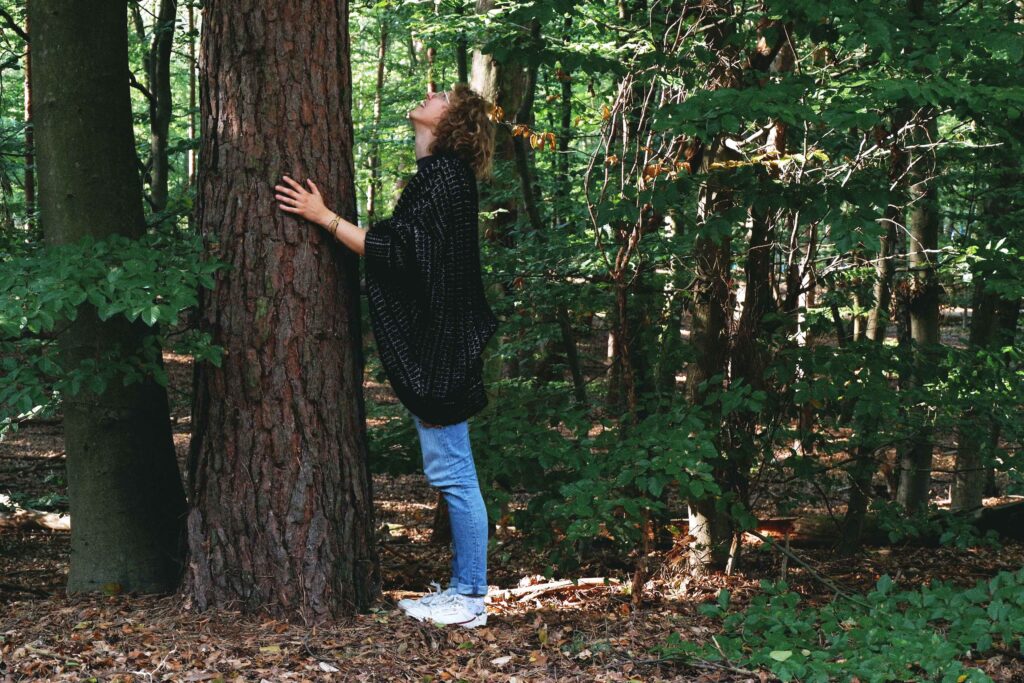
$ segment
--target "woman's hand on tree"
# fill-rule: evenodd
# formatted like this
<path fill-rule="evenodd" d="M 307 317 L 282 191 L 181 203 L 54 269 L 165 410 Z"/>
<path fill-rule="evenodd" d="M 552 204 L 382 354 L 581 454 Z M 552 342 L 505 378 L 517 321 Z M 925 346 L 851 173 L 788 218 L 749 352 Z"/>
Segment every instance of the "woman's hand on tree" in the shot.
<path fill-rule="evenodd" d="M 275 190 L 279 193 L 274 196 L 280 201 L 279 208 L 316 223 L 323 225 L 332 215 L 325 205 L 319 190 L 311 179 L 306 179 L 312 191 L 307 191 L 301 184 L 285 175 L 283 179 L 291 187 L 286 187 L 282 185 L 275 185 Z"/>

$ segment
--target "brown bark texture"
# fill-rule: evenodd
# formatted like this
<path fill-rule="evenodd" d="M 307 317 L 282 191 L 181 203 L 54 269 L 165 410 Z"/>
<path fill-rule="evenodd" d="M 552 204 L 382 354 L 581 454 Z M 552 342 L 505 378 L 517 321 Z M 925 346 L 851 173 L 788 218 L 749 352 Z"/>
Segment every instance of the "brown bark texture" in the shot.
<path fill-rule="evenodd" d="M 199 609 L 237 601 L 244 612 L 259 610 L 283 617 L 299 614 L 307 623 L 366 609 L 379 593 L 379 572 L 374 545 L 371 488 L 367 465 L 357 256 L 316 226 L 278 208 L 274 188 L 285 174 L 301 183 L 313 178 L 330 209 L 356 222 L 347 3 L 313 0 L 285 4 L 264 0 L 235 3 L 213 0 L 204 7 L 199 63 L 201 137 L 196 217 L 207 251 L 233 265 L 219 272 L 214 290 L 202 292 L 199 325 L 226 351 L 219 367 L 208 362 L 196 364 L 192 443 L 189 467 L 189 558 L 184 591 Z"/>
<path fill-rule="evenodd" d="M 75 244 L 88 237 L 99 241 L 117 234 L 135 240 L 145 232 L 141 182 L 136 167 L 128 79 L 127 8 L 124 2 L 97 5 L 49 0 L 35 0 L 27 5 L 32 34 L 31 71 L 32 109 L 39 188 L 39 221 L 47 246 Z M 172 438 L 166 389 L 150 374 L 126 385 L 120 371 L 114 371 L 98 391 L 90 385 L 62 396 L 65 454 L 71 518 L 71 562 L 66 589 L 70 593 L 116 589 L 145 593 L 174 591 L 181 576 L 186 503 Z M 161 364 L 160 348 L 148 337 L 160 330 L 118 314 L 102 321 L 92 301 L 82 301 L 72 321 L 58 320 L 59 361 L 66 371 L 81 370 L 89 363 L 130 362 Z"/>

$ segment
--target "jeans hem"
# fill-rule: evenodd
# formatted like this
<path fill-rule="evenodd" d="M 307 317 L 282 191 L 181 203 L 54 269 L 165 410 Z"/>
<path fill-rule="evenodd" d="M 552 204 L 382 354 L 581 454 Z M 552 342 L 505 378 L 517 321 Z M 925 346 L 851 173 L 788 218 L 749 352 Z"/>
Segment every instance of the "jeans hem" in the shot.
<path fill-rule="evenodd" d="M 487 596 L 489 588 L 487 585 L 478 586 L 474 586 L 471 584 L 466 584 L 460 583 L 456 585 L 456 592 L 462 595 L 474 595 Z"/>

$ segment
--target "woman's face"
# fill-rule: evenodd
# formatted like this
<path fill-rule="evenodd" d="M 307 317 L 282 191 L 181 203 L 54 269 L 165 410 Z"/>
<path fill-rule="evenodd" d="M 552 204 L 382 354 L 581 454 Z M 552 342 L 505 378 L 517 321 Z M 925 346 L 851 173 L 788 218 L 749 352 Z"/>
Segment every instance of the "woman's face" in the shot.
<path fill-rule="evenodd" d="M 428 93 L 424 100 L 416 107 L 408 113 L 408 117 L 414 126 L 421 125 L 433 130 L 442 118 L 448 106 L 448 102 L 451 92 L 448 91 L 437 93 Z"/>

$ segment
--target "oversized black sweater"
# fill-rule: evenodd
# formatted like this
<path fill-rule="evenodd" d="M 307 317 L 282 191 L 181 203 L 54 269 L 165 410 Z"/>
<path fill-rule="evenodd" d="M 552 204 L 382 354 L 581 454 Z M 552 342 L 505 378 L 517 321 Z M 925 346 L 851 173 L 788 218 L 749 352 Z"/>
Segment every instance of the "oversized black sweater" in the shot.
<path fill-rule="evenodd" d="M 482 378 L 481 353 L 499 324 L 485 297 L 481 275 L 478 233 L 478 197 L 475 177 L 470 166 L 452 153 L 438 153 L 417 159 L 418 170 L 402 191 L 391 217 L 376 222 L 365 235 L 365 281 L 372 327 L 384 371 L 399 400 L 411 413 L 430 423 L 445 425 L 460 422 L 479 412 L 488 402 Z"/>

